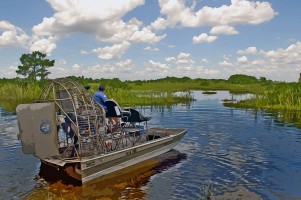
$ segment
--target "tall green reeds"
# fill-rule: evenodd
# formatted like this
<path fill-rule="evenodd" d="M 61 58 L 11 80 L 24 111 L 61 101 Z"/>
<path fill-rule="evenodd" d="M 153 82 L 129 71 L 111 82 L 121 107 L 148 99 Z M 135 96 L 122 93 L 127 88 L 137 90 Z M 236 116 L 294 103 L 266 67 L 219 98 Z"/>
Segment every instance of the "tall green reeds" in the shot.
<path fill-rule="evenodd" d="M 264 93 L 265 94 L 259 95 L 255 95 L 254 98 L 240 102 L 239 101 L 238 105 L 245 107 L 266 108 L 267 109 L 276 109 L 297 110 L 301 110 L 301 84 L 299 83 L 276 83 L 274 84 L 269 86 Z"/>
<path fill-rule="evenodd" d="M 9 83 L 7 84 L 5 84 L 0 87 L 0 93 L 1 99 L 6 100 L 17 100 L 15 101 L 30 99 L 35 99 L 41 92 L 42 91 L 40 86 L 37 84 L 33 84 L 35 83 L 21 85 Z"/>
<path fill-rule="evenodd" d="M 190 102 L 194 99 L 190 92 L 186 92 L 178 93 L 170 92 L 148 91 L 131 90 L 119 88 L 114 88 L 110 86 L 106 86 L 106 88 L 105 92 L 109 99 L 113 99 L 117 101 L 121 106 L 127 106 L 150 105 L 170 105 L 178 103 L 183 103 L 185 104 Z M 96 90 L 97 92 L 97 85 L 92 85 L 90 92 L 92 95 Z"/>
<path fill-rule="evenodd" d="M 7 83 L 0 86 L 0 106 L 5 108 L 7 111 L 11 111 L 14 112 L 17 105 L 21 103 L 29 103 L 33 101 L 41 92 L 42 90 L 40 86 L 38 84 L 32 83 L 27 84 L 27 83 L 22 85 L 20 84 Z"/>
<path fill-rule="evenodd" d="M 180 103 L 186 104 L 193 100 L 192 95 L 188 92 L 179 93 L 169 92 L 147 91 L 133 91 L 123 88 L 118 88 L 110 86 L 106 86 L 106 93 L 109 99 L 114 99 L 122 106 L 129 106 L 152 105 L 165 105 L 169 106 L 173 104 Z M 26 83 L 22 84 L 12 83 L 8 83 L 6 84 L 0 85 L 0 106 L 4 108 L 8 111 L 14 112 L 17 105 L 21 103 L 31 103 L 41 94 L 42 90 L 42 86 L 36 83 Z M 91 84 L 90 92 L 92 96 L 94 92 L 98 90 L 98 84 Z"/>

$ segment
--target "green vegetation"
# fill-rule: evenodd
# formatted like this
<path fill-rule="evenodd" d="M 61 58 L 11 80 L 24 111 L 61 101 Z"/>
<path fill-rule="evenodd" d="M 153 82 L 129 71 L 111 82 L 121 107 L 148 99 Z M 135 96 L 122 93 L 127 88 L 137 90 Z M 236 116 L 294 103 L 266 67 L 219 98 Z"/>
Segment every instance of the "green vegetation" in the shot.
<path fill-rule="evenodd" d="M 212 194 L 212 184 L 210 183 L 209 182 L 208 186 L 201 188 L 201 195 L 200 200 L 211 200 Z"/>
<path fill-rule="evenodd" d="M 8 111 L 14 111 L 17 105 L 21 103 L 29 103 L 31 102 L 41 93 L 42 89 L 41 85 L 37 83 L 29 82 L 17 78 L 15 79 L 0 79 L 0 106 L 5 108 Z"/>
<path fill-rule="evenodd" d="M 68 77 L 77 81 L 85 86 L 89 86 L 91 95 L 98 90 L 99 83 L 106 86 L 106 92 L 108 97 L 117 100 L 121 106 L 156 105 L 166 105 L 168 106 L 179 103 L 187 104 L 193 100 L 193 97 L 189 91 L 196 90 L 202 90 L 206 93 L 210 93 L 216 90 L 227 90 L 233 93 L 249 93 L 254 94 L 253 98 L 238 102 L 225 101 L 224 105 L 232 107 L 253 108 L 276 109 L 297 110 L 301 110 L 301 83 L 294 83 L 274 82 L 262 77 L 259 80 L 254 77 L 245 75 L 238 74 L 230 76 L 228 80 L 218 79 L 193 79 L 186 77 L 181 78 L 171 77 L 167 77 L 162 79 L 152 80 L 122 81 L 117 78 L 111 79 L 94 79 L 82 77 L 76 77 L 72 76 Z M 31 78 L 23 79 L 16 78 L 12 79 L 0 79 L 0 106 L 13 110 L 18 103 L 25 103 L 32 102 L 40 93 L 43 87 L 49 80 L 43 79 L 34 82 Z M 12 105 L 7 107 L 7 104 Z"/>
<path fill-rule="evenodd" d="M 192 94 L 188 91 L 179 94 L 169 91 L 170 92 L 152 91 L 135 91 L 131 90 L 130 84 L 126 82 L 123 82 L 118 79 L 96 79 L 98 80 L 87 79 L 83 77 L 67 77 L 73 79 L 74 79 L 85 86 L 90 86 L 89 92 L 92 94 L 97 91 L 100 83 L 106 86 L 106 93 L 109 98 L 114 99 L 122 106 L 128 106 L 151 105 L 163 105 L 170 106 L 174 104 L 181 103 L 187 104 L 193 100 Z M 0 106 L 5 108 L 8 111 L 14 111 L 17 105 L 21 103 L 28 103 L 33 102 L 35 98 L 39 96 L 45 84 L 47 84 L 49 80 L 45 80 L 41 81 L 33 82 L 27 79 L 22 80 L 22 79 L 17 78 L 15 79 L 0 79 Z"/>
<path fill-rule="evenodd" d="M 254 98 L 242 101 L 237 104 L 239 107 L 260 108 L 276 110 L 280 109 L 291 110 L 301 110 L 301 83 L 273 83 L 267 87 L 264 93 L 259 95 L 255 95 Z"/>
<path fill-rule="evenodd" d="M 237 75 L 233 75 L 229 77 L 228 82 L 234 84 L 246 84 L 257 83 L 258 81 L 256 77 L 240 74 L 235 74 Z"/>
<path fill-rule="evenodd" d="M 130 85 L 133 90 L 144 90 L 167 91 L 171 92 L 180 91 L 203 90 L 207 91 L 208 90 L 227 90 L 233 93 L 248 93 L 259 94 L 263 93 L 265 89 L 266 81 L 257 80 L 257 82 L 253 82 L 242 84 L 235 84 L 227 80 L 219 79 L 191 79 L 187 77 L 180 78 L 172 77 L 167 77 L 162 79 L 142 81 L 127 81 Z"/>

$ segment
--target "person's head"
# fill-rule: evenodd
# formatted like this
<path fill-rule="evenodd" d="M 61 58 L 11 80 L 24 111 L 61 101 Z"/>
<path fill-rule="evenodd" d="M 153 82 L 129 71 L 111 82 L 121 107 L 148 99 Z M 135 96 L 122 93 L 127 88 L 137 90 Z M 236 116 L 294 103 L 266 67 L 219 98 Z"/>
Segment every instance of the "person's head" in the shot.
<path fill-rule="evenodd" d="M 104 91 L 105 90 L 105 86 L 104 85 L 100 85 L 99 87 L 99 91 Z"/>
<path fill-rule="evenodd" d="M 85 89 L 88 90 L 91 88 L 88 84 L 87 86 L 84 86 Z"/>

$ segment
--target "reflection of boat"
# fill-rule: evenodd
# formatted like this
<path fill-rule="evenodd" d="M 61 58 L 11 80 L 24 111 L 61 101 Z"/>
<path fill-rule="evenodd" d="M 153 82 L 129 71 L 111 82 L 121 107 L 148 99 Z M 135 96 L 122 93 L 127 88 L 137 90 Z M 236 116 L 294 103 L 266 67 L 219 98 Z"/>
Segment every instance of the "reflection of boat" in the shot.
<path fill-rule="evenodd" d="M 47 194 L 47 199 L 54 199 L 58 198 L 63 199 L 81 199 L 144 199 L 148 189 L 147 186 L 150 181 L 150 179 L 153 175 L 158 174 L 184 161 L 187 157 L 187 155 L 176 150 L 172 149 L 166 153 L 117 171 L 95 179 L 84 184 L 80 187 L 77 187 L 73 185 L 62 184 L 59 180 L 63 177 L 53 176 L 57 172 L 52 172 L 52 170 L 57 170 L 46 165 L 41 165 L 39 175 L 43 177 L 49 184 L 47 184 L 43 187 L 36 188 L 25 194 L 24 194 L 22 199 L 45 199 L 45 194 Z"/>
<path fill-rule="evenodd" d="M 147 128 L 147 122 L 150 118 L 145 117 L 135 109 L 121 109 L 115 101 L 111 100 L 107 102 L 108 111 L 105 113 L 104 109 L 94 101 L 85 89 L 75 81 L 67 79 L 56 79 L 49 83 L 34 103 L 30 104 L 21 104 L 17 106 L 17 114 L 20 133 L 19 137 L 22 143 L 22 149 L 25 154 L 33 154 L 41 159 L 42 166 L 46 166 L 54 169 L 55 174 L 82 183 L 124 168 L 167 152 L 175 146 L 186 133 L 186 129 L 156 128 Z"/>

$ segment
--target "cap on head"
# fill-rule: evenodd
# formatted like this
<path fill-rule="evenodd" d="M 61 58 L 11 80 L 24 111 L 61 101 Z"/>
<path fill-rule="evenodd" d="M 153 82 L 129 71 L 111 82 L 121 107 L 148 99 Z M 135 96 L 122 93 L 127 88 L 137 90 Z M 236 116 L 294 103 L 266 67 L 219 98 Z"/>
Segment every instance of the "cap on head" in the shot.
<path fill-rule="evenodd" d="M 105 90 L 105 86 L 101 85 L 99 87 L 100 92 L 101 91 Z"/>

